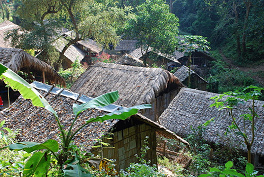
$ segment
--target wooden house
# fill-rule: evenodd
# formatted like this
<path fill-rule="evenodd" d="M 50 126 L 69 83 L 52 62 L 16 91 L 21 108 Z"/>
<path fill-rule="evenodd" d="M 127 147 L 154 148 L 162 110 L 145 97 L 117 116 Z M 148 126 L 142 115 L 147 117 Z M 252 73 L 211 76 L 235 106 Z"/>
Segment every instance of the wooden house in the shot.
<path fill-rule="evenodd" d="M 85 52 L 80 49 L 75 45 L 70 45 L 68 49 L 66 50 L 64 54 L 64 58 L 62 64 L 63 69 L 71 68 L 71 65 L 77 60 L 80 64 L 85 57 Z M 61 52 L 68 41 L 63 37 L 60 37 L 60 38 L 56 40 L 53 44 L 53 46 L 58 50 L 56 51 Z"/>
<path fill-rule="evenodd" d="M 64 69 L 70 68 L 72 63 L 76 60 L 77 60 L 85 66 L 93 64 L 98 60 L 99 53 L 102 52 L 102 47 L 95 41 L 91 39 L 86 39 L 88 40 L 82 40 L 78 41 L 74 44 L 70 45 L 69 47 L 64 54 L 64 59 L 62 64 Z M 53 45 L 60 53 L 68 42 L 69 39 L 73 39 L 75 37 L 75 33 L 71 31 L 66 31 L 68 30 L 64 29 L 61 35 L 61 37 L 54 42 Z"/>
<path fill-rule="evenodd" d="M 138 48 L 136 49 L 130 53 L 128 54 L 135 58 L 137 58 L 141 60 L 143 60 L 143 58 L 146 58 L 146 63 L 150 66 L 154 65 L 154 64 L 159 67 L 164 67 L 168 70 L 170 65 L 171 67 L 172 65 L 177 66 L 181 66 L 181 64 L 173 55 L 165 54 L 160 52 L 154 51 L 151 47 L 147 53 L 143 50 L 143 52 L 141 48 Z"/>
<path fill-rule="evenodd" d="M 183 84 L 187 86 L 189 85 L 188 82 L 189 76 L 190 74 L 190 87 L 195 89 L 204 90 L 204 92 L 207 88 L 207 86 L 208 82 L 204 80 L 204 79 L 191 69 L 189 74 L 189 69 L 187 66 L 184 65 L 177 69 L 177 70 L 174 74 Z"/>
<path fill-rule="evenodd" d="M 214 117 L 214 119 L 206 128 L 203 134 L 203 138 L 208 142 L 232 148 L 237 148 L 246 152 L 247 150 L 243 140 L 242 136 L 239 136 L 232 131 L 228 133 L 228 136 L 224 135 L 227 131 L 228 126 L 231 125 L 231 119 L 226 109 L 219 110 L 214 107 L 209 107 L 215 101 L 209 98 L 216 96 L 218 94 L 194 89 L 186 88 L 182 88 L 181 90 L 168 107 L 162 114 L 159 119 L 161 125 L 181 136 L 185 137 L 190 133 L 192 128 L 196 128 Z M 254 158 L 254 164 L 257 165 L 257 164 L 263 167 L 264 163 L 264 117 L 263 119 L 264 113 L 263 109 L 264 101 L 255 101 L 255 110 L 259 117 L 255 121 L 255 139 L 251 151 Z M 234 115 L 239 121 L 239 126 L 244 126 L 248 128 L 247 134 L 252 137 L 250 125 L 247 121 L 242 121 L 239 115 L 244 114 L 250 114 L 250 110 L 248 108 L 252 103 L 249 101 L 245 103 L 239 103 L 238 108 L 233 111 Z"/>
<path fill-rule="evenodd" d="M 139 67 L 123 65 L 108 63 L 97 63 L 91 66 L 78 78 L 76 82 L 72 85 L 71 90 L 75 92 L 87 95 L 92 97 L 101 95 L 108 92 L 118 90 L 120 97 L 119 101 L 117 101 L 117 104 L 128 107 L 140 104 L 152 104 L 152 109 L 145 110 L 141 113 L 155 122 L 160 115 L 167 107 L 172 99 L 176 96 L 178 92 L 183 86 L 183 85 L 176 76 L 166 70 L 159 68 L 151 68 Z"/>
<path fill-rule="evenodd" d="M 82 50 L 85 54 L 84 61 L 88 63 L 88 65 L 90 65 L 96 63 L 98 59 L 97 58 L 99 55 L 101 51 L 102 53 L 102 47 L 95 41 L 91 39 L 86 39 L 88 40 L 82 40 L 77 42 L 76 45 L 78 48 Z"/>
<path fill-rule="evenodd" d="M 215 59 L 214 58 L 210 56 L 208 52 L 194 51 L 191 55 L 191 61 L 192 61 L 191 65 L 196 65 L 200 67 L 201 68 L 205 68 L 209 66 L 211 61 L 215 61 Z M 175 50 L 174 56 L 181 64 L 187 66 L 188 57 L 184 52 L 176 51 Z"/>
<path fill-rule="evenodd" d="M 188 146 L 190 145 L 180 137 L 156 123 L 139 114 L 136 114 L 125 120 L 112 119 L 101 122 L 95 122 L 87 125 L 75 136 L 74 141 L 75 144 L 84 150 L 98 154 L 98 149 L 92 149 L 92 146 L 96 144 L 96 140 L 109 135 L 113 138 L 107 142 L 114 148 L 107 148 L 103 149 L 103 158 L 116 159 L 116 170 L 125 169 L 131 163 L 139 162 L 135 155 L 140 153 L 140 149 L 144 143 L 147 135 L 148 137 L 148 145 L 150 148 L 146 154 L 146 160 L 151 160 L 152 165 L 157 163 L 156 148 L 156 135 L 165 136 L 163 137 L 174 139 Z M 54 115 L 43 108 L 32 106 L 31 102 L 19 97 L 10 107 L 0 112 L 0 120 L 6 119 L 5 127 L 6 126 L 14 130 L 20 130 L 17 138 L 21 141 L 28 141 L 43 142 L 49 139 L 54 139 L 60 141 L 58 129 Z M 37 82 L 33 82 L 32 85 L 46 96 L 46 98 L 53 108 L 58 114 L 60 120 L 65 129 L 68 129 L 73 119 L 72 110 L 73 103 L 79 104 L 87 102 L 92 98 L 66 90 L 60 88 L 52 87 L 48 85 Z M 113 104 L 102 108 L 94 109 L 89 109 L 81 113 L 73 128 L 75 130 L 86 122 L 88 119 L 107 114 L 124 107 Z"/>

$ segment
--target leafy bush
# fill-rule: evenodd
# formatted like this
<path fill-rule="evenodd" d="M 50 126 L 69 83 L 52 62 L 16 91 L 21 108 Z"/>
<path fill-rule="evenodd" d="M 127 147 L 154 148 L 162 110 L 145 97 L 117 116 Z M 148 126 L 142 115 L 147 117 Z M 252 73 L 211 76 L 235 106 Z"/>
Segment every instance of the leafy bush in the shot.
<path fill-rule="evenodd" d="M 18 151 L 12 151 L 8 149 L 3 149 L 5 150 L 0 151 L 0 176 L 21 176 L 25 162 L 25 161 L 30 155 L 29 153 Z M 9 144 L 15 142 L 15 138 L 18 132 L 17 131 L 13 131 L 6 127 L 3 127 L 5 122 L 6 121 L 2 121 L 0 124 L 0 149 Z"/>
<path fill-rule="evenodd" d="M 77 79 L 85 70 L 79 62 L 78 60 L 74 60 L 76 61 L 72 64 L 72 68 L 67 68 L 69 69 L 63 70 L 61 69 L 58 73 L 65 79 L 67 88 L 70 88 L 71 86 Z"/>
<path fill-rule="evenodd" d="M 236 169 L 232 169 L 233 165 L 233 163 L 232 161 L 228 161 L 225 165 L 225 167 L 224 169 L 220 169 L 215 167 L 214 168 L 210 168 L 210 172 L 206 174 L 202 174 L 198 176 L 200 177 L 204 177 L 213 176 L 217 176 L 215 175 L 222 177 L 228 176 L 239 177 L 264 177 L 264 175 L 261 175 L 257 176 L 258 171 L 254 171 L 254 167 L 251 163 L 247 163 L 244 174 L 237 172 L 237 170 Z"/>
<path fill-rule="evenodd" d="M 172 161 L 165 157 L 159 157 L 158 159 L 158 163 L 159 165 L 167 168 L 168 169 L 174 174 L 180 177 L 180 176 L 184 177 L 183 172 L 184 174 L 184 168 L 179 164 L 173 161 Z"/>

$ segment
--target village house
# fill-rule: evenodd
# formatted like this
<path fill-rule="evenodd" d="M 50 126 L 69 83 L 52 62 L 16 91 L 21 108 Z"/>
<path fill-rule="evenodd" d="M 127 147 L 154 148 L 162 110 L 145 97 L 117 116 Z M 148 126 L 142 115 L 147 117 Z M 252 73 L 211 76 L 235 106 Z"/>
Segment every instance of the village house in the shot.
<path fill-rule="evenodd" d="M 186 88 L 182 88 L 181 90 L 168 107 L 162 114 L 159 119 L 160 124 L 179 135 L 185 137 L 192 132 L 192 128 L 196 128 L 200 126 L 209 120 L 213 118 L 213 121 L 208 125 L 203 133 L 203 137 L 207 142 L 225 146 L 232 149 L 237 148 L 247 153 L 247 149 L 243 141 L 242 136 L 239 136 L 232 131 L 228 133 L 228 136 L 224 135 L 227 131 L 228 126 L 231 125 L 231 119 L 226 109 L 219 110 L 214 107 L 209 107 L 215 101 L 209 98 L 219 95 L 218 94 L 194 89 Z M 255 111 L 260 116 L 256 118 L 255 123 L 255 139 L 251 150 L 253 158 L 253 163 L 256 167 L 264 165 L 264 128 L 263 109 L 264 101 L 255 101 Z M 248 108 L 252 103 L 249 101 L 245 103 L 239 103 L 238 108 L 233 111 L 234 115 L 238 120 L 242 118 L 238 115 L 245 114 L 250 114 L 250 110 Z M 246 121 L 244 126 L 248 127 L 248 133 L 252 136 L 250 132 L 251 130 L 249 123 Z M 239 121 L 239 126 L 243 126 L 243 120 Z"/>
<path fill-rule="evenodd" d="M 147 139 L 150 148 L 147 152 L 145 158 L 151 161 L 151 164 L 157 164 L 157 158 L 156 151 L 157 143 L 156 136 L 162 136 L 167 138 L 176 140 L 184 144 L 188 148 L 189 144 L 180 137 L 158 124 L 152 121 L 140 114 L 136 114 L 125 120 L 112 119 L 101 122 L 95 122 L 87 125 L 75 136 L 74 141 L 75 144 L 85 150 L 101 155 L 98 149 L 92 149 L 92 146 L 96 144 L 97 140 L 108 135 L 113 139 L 107 141 L 112 148 L 107 148 L 103 149 L 103 158 L 111 159 L 115 159 L 116 168 L 117 170 L 124 169 L 130 165 L 130 163 L 136 163 L 138 160 L 135 155 L 140 153 L 145 140 Z M 60 141 L 58 134 L 59 132 L 54 115 L 43 108 L 36 107 L 31 104 L 31 102 L 19 97 L 10 107 L 0 112 L 0 121 L 4 120 L 6 121 L 5 125 L 13 130 L 20 130 L 18 136 L 19 141 L 28 141 L 43 142 L 49 139 L 53 139 Z M 69 128 L 72 121 L 72 107 L 73 103 L 80 104 L 90 101 L 92 98 L 60 88 L 54 87 L 38 82 L 33 82 L 32 85 L 44 95 L 53 108 L 58 113 L 61 123 L 65 129 Z M 88 119 L 114 112 L 123 108 L 124 107 L 112 104 L 103 108 L 89 109 L 80 114 L 79 118 L 75 123 L 73 130 L 75 130 L 86 122 Z"/>
<path fill-rule="evenodd" d="M 91 97 L 95 97 L 106 93 L 112 91 L 119 91 L 120 98 L 117 102 L 118 105 L 129 107 L 136 105 L 143 104 L 153 104 L 151 109 L 144 110 L 140 113 L 156 122 L 161 113 L 166 109 L 170 102 L 177 94 L 182 87 L 184 87 L 177 77 L 168 71 L 160 68 L 151 68 L 139 67 L 109 63 L 97 63 L 89 67 L 77 80 L 72 86 L 71 89 L 74 92 L 86 95 Z"/>
<path fill-rule="evenodd" d="M 211 63 L 212 61 L 216 61 L 215 60 L 211 55 L 210 57 L 209 52 L 203 51 L 205 52 L 199 51 L 193 51 L 191 54 L 191 63 L 190 65 L 195 72 L 200 72 L 199 75 L 203 77 L 207 74 L 212 64 Z M 181 63 L 181 67 L 183 65 L 188 66 L 188 64 L 189 56 L 184 52 L 178 51 L 176 50 L 173 55 L 177 61 Z"/>
<path fill-rule="evenodd" d="M 190 88 L 192 88 L 206 91 L 207 90 L 207 86 L 208 82 L 204 80 L 204 79 L 191 69 L 189 70 L 190 69 L 186 66 L 184 65 L 177 69 L 177 70 L 174 74 L 184 85 L 188 87 L 189 83 L 188 84 L 189 74 L 190 76 Z"/>
<path fill-rule="evenodd" d="M 85 56 L 85 52 L 80 49 L 75 45 L 70 45 L 68 49 L 65 51 L 63 60 L 62 65 L 63 69 L 67 69 L 73 67 L 71 66 L 76 60 L 80 63 L 81 63 Z M 68 41 L 63 37 L 61 37 L 57 39 L 52 45 L 56 48 L 58 52 L 62 52 L 63 48 L 64 48 Z"/>

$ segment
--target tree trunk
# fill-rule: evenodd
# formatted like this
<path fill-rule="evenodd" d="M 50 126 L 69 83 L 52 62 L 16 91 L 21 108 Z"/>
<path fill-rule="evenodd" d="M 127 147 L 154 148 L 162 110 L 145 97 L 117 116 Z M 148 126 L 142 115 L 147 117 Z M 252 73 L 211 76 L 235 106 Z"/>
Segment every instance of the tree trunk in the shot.
<path fill-rule="evenodd" d="M 237 27 L 236 27 L 235 31 L 236 31 L 235 33 L 236 37 L 237 49 L 237 55 L 239 61 L 241 57 L 241 49 L 240 36 L 238 27 L 239 25 L 239 18 L 237 10 L 237 4 L 236 6 L 235 2 L 233 2 L 233 9 L 235 16 L 235 23 Z"/>
<path fill-rule="evenodd" d="M 250 1 L 247 1 L 245 0 L 243 1 L 246 6 L 246 13 L 244 21 L 243 31 L 242 40 L 242 53 L 244 59 L 246 56 L 247 51 L 246 46 L 246 31 L 248 24 L 248 20 L 250 11 L 252 4 Z"/>

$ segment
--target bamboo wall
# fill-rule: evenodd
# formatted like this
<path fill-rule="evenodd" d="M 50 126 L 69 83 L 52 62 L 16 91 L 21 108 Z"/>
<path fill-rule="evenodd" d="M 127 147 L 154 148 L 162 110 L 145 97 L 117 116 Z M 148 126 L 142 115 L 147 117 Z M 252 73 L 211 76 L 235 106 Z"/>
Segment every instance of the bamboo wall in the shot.
<path fill-rule="evenodd" d="M 113 148 L 105 148 L 103 151 L 104 157 L 110 159 L 115 159 L 116 161 L 116 170 L 119 171 L 120 169 L 124 169 L 128 167 L 129 167 L 130 163 L 134 163 L 139 161 L 138 160 L 135 155 L 136 155 L 140 156 L 141 148 L 144 144 L 144 140 L 146 139 L 146 136 L 148 136 L 148 145 L 146 145 L 150 148 L 147 152 L 145 160 L 151 160 L 151 164 L 156 164 L 157 162 L 156 149 L 156 135 L 155 131 L 152 130 L 152 127 L 146 124 L 139 124 L 141 125 L 137 125 L 115 132 L 114 131 L 113 139 L 110 141 Z"/>

